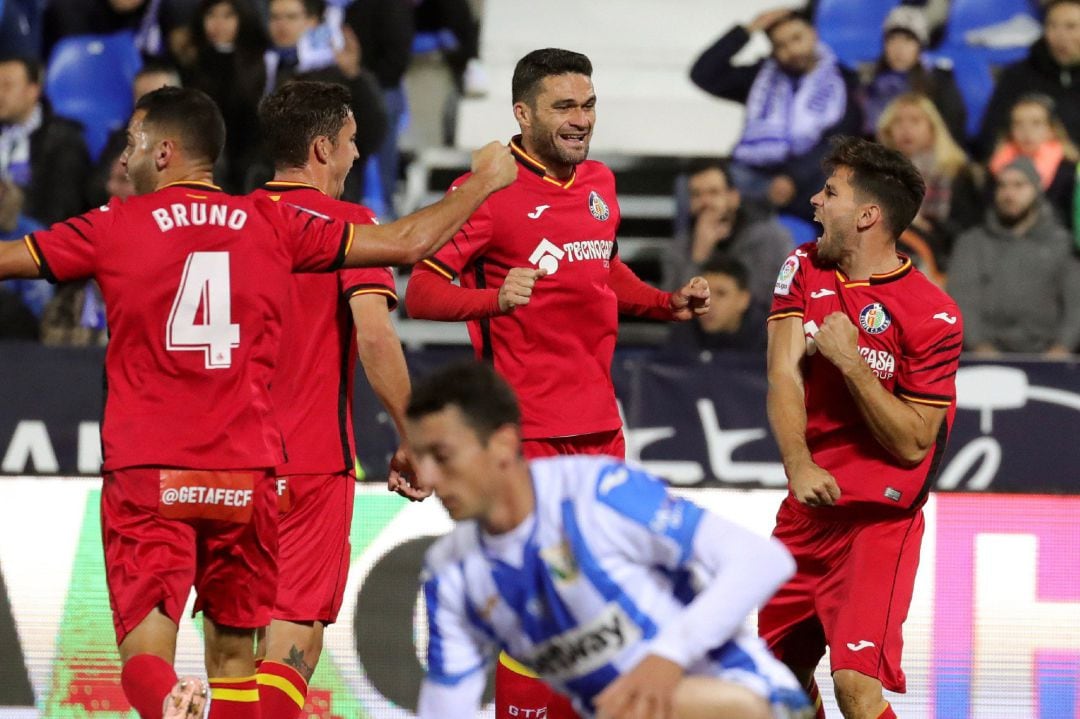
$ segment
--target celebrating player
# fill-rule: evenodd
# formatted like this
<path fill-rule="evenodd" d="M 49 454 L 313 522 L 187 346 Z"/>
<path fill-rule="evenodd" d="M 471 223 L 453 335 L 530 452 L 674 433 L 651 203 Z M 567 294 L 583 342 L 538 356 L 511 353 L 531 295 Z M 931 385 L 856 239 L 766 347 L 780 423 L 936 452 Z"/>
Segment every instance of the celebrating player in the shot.
<path fill-rule="evenodd" d="M 777 656 L 796 672 L 824 717 L 813 672 L 828 646 L 837 700 L 845 719 L 896 717 L 881 690 L 906 691 L 901 665 L 902 628 L 911 600 L 924 526 L 922 507 L 935 478 L 955 411 L 955 379 L 962 342 L 962 320 L 955 303 L 896 251 L 895 242 L 919 210 L 925 184 L 912 164 L 898 153 L 862 140 L 847 138 L 837 142 L 826 159 L 827 182 L 812 201 L 824 234 L 787 257 L 776 283 L 769 329 L 768 368 L 768 413 L 788 477 L 790 492 L 779 510 L 775 534 L 795 556 L 798 572 L 759 613 L 759 630 Z"/>
<path fill-rule="evenodd" d="M 200 711 L 205 698 L 178 683 L 173 667 L 178 623 L 192 585 L 197 589 L 196 609 L 203 610 L 207 669 L 213 696 L 211 719 L 260 717 L 253 662 L 253 629 L 269 624 L 276 585 L 277 519 L 273 468 L 285 460 L 269 389 L 278 348 L 281 312 L 291 272 L 416 261 L 445 242 L 488 194 L 513 180 L 514 166 L 508 150 L 493 143 L 474 155 L 478 181 L 406 220 L 384 227 L 339 222 L 289 203 L 225 195 L 209 181 L 224 140 L 224 124 L 216 105 L 204 94 L 192 89 L 164 88 L 143 96 L 131 117 L 123 160 L 138 196 L 110 204 L 0 248 L 0 277 L 44 277 L 57 282 L 94 276 L 104 294 L 111 337 L 106 358 L 107 395 L 102 430 L 104 451 L 102 517 L 106 570 L 121 660 L 123 692 L 142 717 L 161 717 L 168 697 L 171 711 Z"/>
<path fill-rule="evenodd" d="M 519 175 L 511 187 L 482 205 L 448 246 L 413 269 L 405 302 L 411 317 L 439 320 L 466 320 L 477 356 L 489 359 L 514 389 L 522 405 L 523 450 L 527 458 L 568 454 L 601 454 L 624 458 L 625 445 L 610 372 L 620 312 L 659 319 L 687 320 L 708 310 L 709 290 L 704 278 L 695 278 L 676 293 L 661 292 L 642 282 L 618 257 L 616 235 L 620 219 L 613 174 L 603 163 L 586 160 L 596 115 L 591 61 L 579 53 L 552 48 L 531 52 L 518 62 L 512 80 L 513 111 L 522 133 L 510 141 Z M 496 702 L 499 719 L 510 716 L 511 710 L 537 712 L 554 699 L 542 683 L 528 680 L 520 667 L 504 655 L 498 669 Z M 561 708 L 549 705 L 547 717 L 557 719 L 564 714 Z"/>
<path fill-rule="evenodd" d="M 349 541 L 355 487 L 352 385 L 357 347 L 369 382 L 404 438 L 404 413 L 410 390 L 409 371 L 389 312 L 398 304 L 393 275 L 388 268 L 342 270 L 335 274 L 293 274 L 283 317 L 282 343 L 271 392 L 282 426 L 289 461 L 277 468 L 280 509 L 277 593 L 272 623 L 259 653 L 265 655 L 257 674 L 262 714 L 280 719 L 292 719 L 302 712 L 307 686 L 321 653 L 325 626 L 336 621 L 350 564 Z M 259 108 L 264 144 L 276 168 L 275 179 L 254 193 L 365 226 L 376 222 L 369 209 L 339 200 L 346 177 L 358 154 L 354 141 L 356 130 L 348 90 L 341 85 L 315 82 L 290 82 L 265 99 Z M 399 472 L 409 467 L 403 447 L 391 463 L 389 486 L 415 499 L 424 496 L 411 488 Z"/>
<path fill-rule="evenodd" d="M 615 717 L 754 719 L 806 716 L 811 708 L 793 675 L 743 625 L 746 615 L 770 595 L 793 571 L 792 559 L 779 543 L 756 535 L 669 494 L 659 480 L 609 457 L 557 457 L 526 461 L 522 455 L 519 406 L 507 383 L 484 363 L 448 367 L 418 384 L 408 407 L 407 431 L 420 485 L 433 488 L 458 526 L 428 550 L 424 587 L 429 623 L 428 674 L 422 686 L 418 713 L 421 719 L 463 719 L 474 716 L 484 687 L 486 666 L 501 646 L 573 699 L 575 709 L 585 716 Z"/>

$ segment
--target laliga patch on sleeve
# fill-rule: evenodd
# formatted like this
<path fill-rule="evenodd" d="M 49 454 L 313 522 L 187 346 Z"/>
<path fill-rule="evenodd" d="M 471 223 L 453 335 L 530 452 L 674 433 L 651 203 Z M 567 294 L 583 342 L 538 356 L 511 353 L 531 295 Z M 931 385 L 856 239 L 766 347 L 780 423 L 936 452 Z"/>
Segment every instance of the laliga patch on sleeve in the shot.
<path fill-rule="evenodd" d="M 791 286 L 799 266 L 799 260 L 797 256 L 791 255 L 786 260 L 781 268 L 775 284 L 774 294 L 779 295 L 786 295 L 790 294 Z"/>

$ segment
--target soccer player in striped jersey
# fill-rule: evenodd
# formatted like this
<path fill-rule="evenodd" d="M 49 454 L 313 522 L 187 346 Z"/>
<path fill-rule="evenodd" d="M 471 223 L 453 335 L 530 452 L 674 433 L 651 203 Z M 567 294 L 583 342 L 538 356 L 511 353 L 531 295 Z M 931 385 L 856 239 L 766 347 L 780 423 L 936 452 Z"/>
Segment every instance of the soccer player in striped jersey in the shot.
<path fill-rule="evenodd" d="M 744 625 L 744 619 L 791 575 L 794 563 L 779 542 L 752 533 L 669 493 L 658 479 L 608 456 L 571 456 L 526 460 L 521 453 L 521 421 L 517 402 L 507 383 L 486 364 L 469 363 L 440 370 L 416 386 L 407 411 L 407 432 L 420 485 L 433 489 L 458 525 L 426 554 L 424 588 L 429 626 L 428 673 L 421 690 L 418 714 L 421 719 L 463 719 L 474 716 L 484 688 L 486 669 L 502 648 L 573 701 L 575 711 L 586 717 L 654 717 L 658 719 L 776 719 L 808 716 L 810 705 L 795 678 Z"/>

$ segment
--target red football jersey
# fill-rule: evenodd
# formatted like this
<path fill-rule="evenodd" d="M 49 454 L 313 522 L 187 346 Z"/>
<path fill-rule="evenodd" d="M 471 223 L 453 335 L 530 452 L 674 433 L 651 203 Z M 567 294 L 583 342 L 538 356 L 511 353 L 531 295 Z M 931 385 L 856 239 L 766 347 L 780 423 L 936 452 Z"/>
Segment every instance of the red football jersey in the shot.
<path fill-rule="evenodd" d="M 280 348 L 271 393 L 283 432 L 288 460 L 277 468 L 278 475 L 354 472 L 355 442 L 352 423 L 353 383 L 356 359 L 356 338 L 349 301 L 354 295 L 377 294 L 385 296 L 392 310 L 397 304 L 394 276 L 389 268 L 342 269 L 333 274 L 296 274 L 291 277 L 288 299 L 284 308 Z M 311 185 L 287 182 L 271 182 L 251 194 L 284 203 L 294 203 L 315 212 L 357 224 L 376 224 L 375 215 L 365 207 L 331 198 Z"/>
<path fill-rule="evenodd" d="M 615 240 L 620 218 L 613 173 L 603 164 L 592 160 L 579 164 L 571 178 L 562 183 L 546 175 L 545 168 L 514 141 L 510 145 L 519 163 L 517 181 L 489 197 L 449 243 L 425 264 L 451 279 L 459 278 L 462 288 L 500 287 L 511 267 L 547 268 L 548 274 L 537 282 L 529 303 L 509 314 L 467 323 L 477 357 L 492 359 L 496 369 L 516 391 L 521 407 L 524 438 L 562 437 L 613 430 L 621 427 L 610 370 L 618 328 L 617 297 L 608 284 L 610 262 L 617 252 Z"/>
<path fill-rule="evenodd" d="M 885 506 L 905 509 L 922 505 L 935 478 L 955 412 L 955 378 L 962 346 L 962 319 L 956 303 L 901 255 L 902 265 L 897 270 L 862 281 L 850 281 L 837 269 L 818 260 L 816 243 L 808 243 L 795 250 L 786 260 L 777 279 L 770 320 L 788 317 L 801 317 L 808 342 L 808 355 L 802 363 L 807 414 L 807 443 L 815 462 L 834 476 L 842 492 L 837 506 Z M 934 446 L 919 466 L 902 467 L 873 437 L 838 369 L 820 354 L 813 351 L 812 338 L 827 315 L 843 311 L 859 329 L 858 350 L 887 390 L 906 401 L 949 408 Z"/>
<path fill-rule="evenodd" d="M 353 236 L 352 225 L 267 199 L 229 196 L 211 184 L 178 182 L 146 195 L 118 201 L 28 236 L 27 241 L 45 277 L 58 282 L 95 277 L 103 294 L 111 337 L 106 354 L 106 397 L 102 430 L 105 471 L 141 465 L 202 469 L 271 468 L 285 460 L 269 389 L 280 336 L 281 316 L 291 272 L 336 269 L 342 262 Z"/>

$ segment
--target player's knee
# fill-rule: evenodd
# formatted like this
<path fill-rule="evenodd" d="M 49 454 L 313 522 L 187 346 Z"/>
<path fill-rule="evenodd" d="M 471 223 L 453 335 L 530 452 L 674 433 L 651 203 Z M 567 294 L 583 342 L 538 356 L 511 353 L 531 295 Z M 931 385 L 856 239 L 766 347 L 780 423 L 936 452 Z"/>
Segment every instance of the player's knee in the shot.
<path fill-rule="evenodd" d="M 254 670 L 254 630 L 217 626 L 207 621 L 212 626 L 205 633 L 205 660 L 208 677 L 219 677 L 245 676 Z"/>
<path fill-rule="evenodd" d="M 838 706 L 845 719 L 877 719 L 886 704 L 883 696 L 880 682 L 876 679 L 852 670 L 838 670 L 833 675 L 835 695 Z"/>

